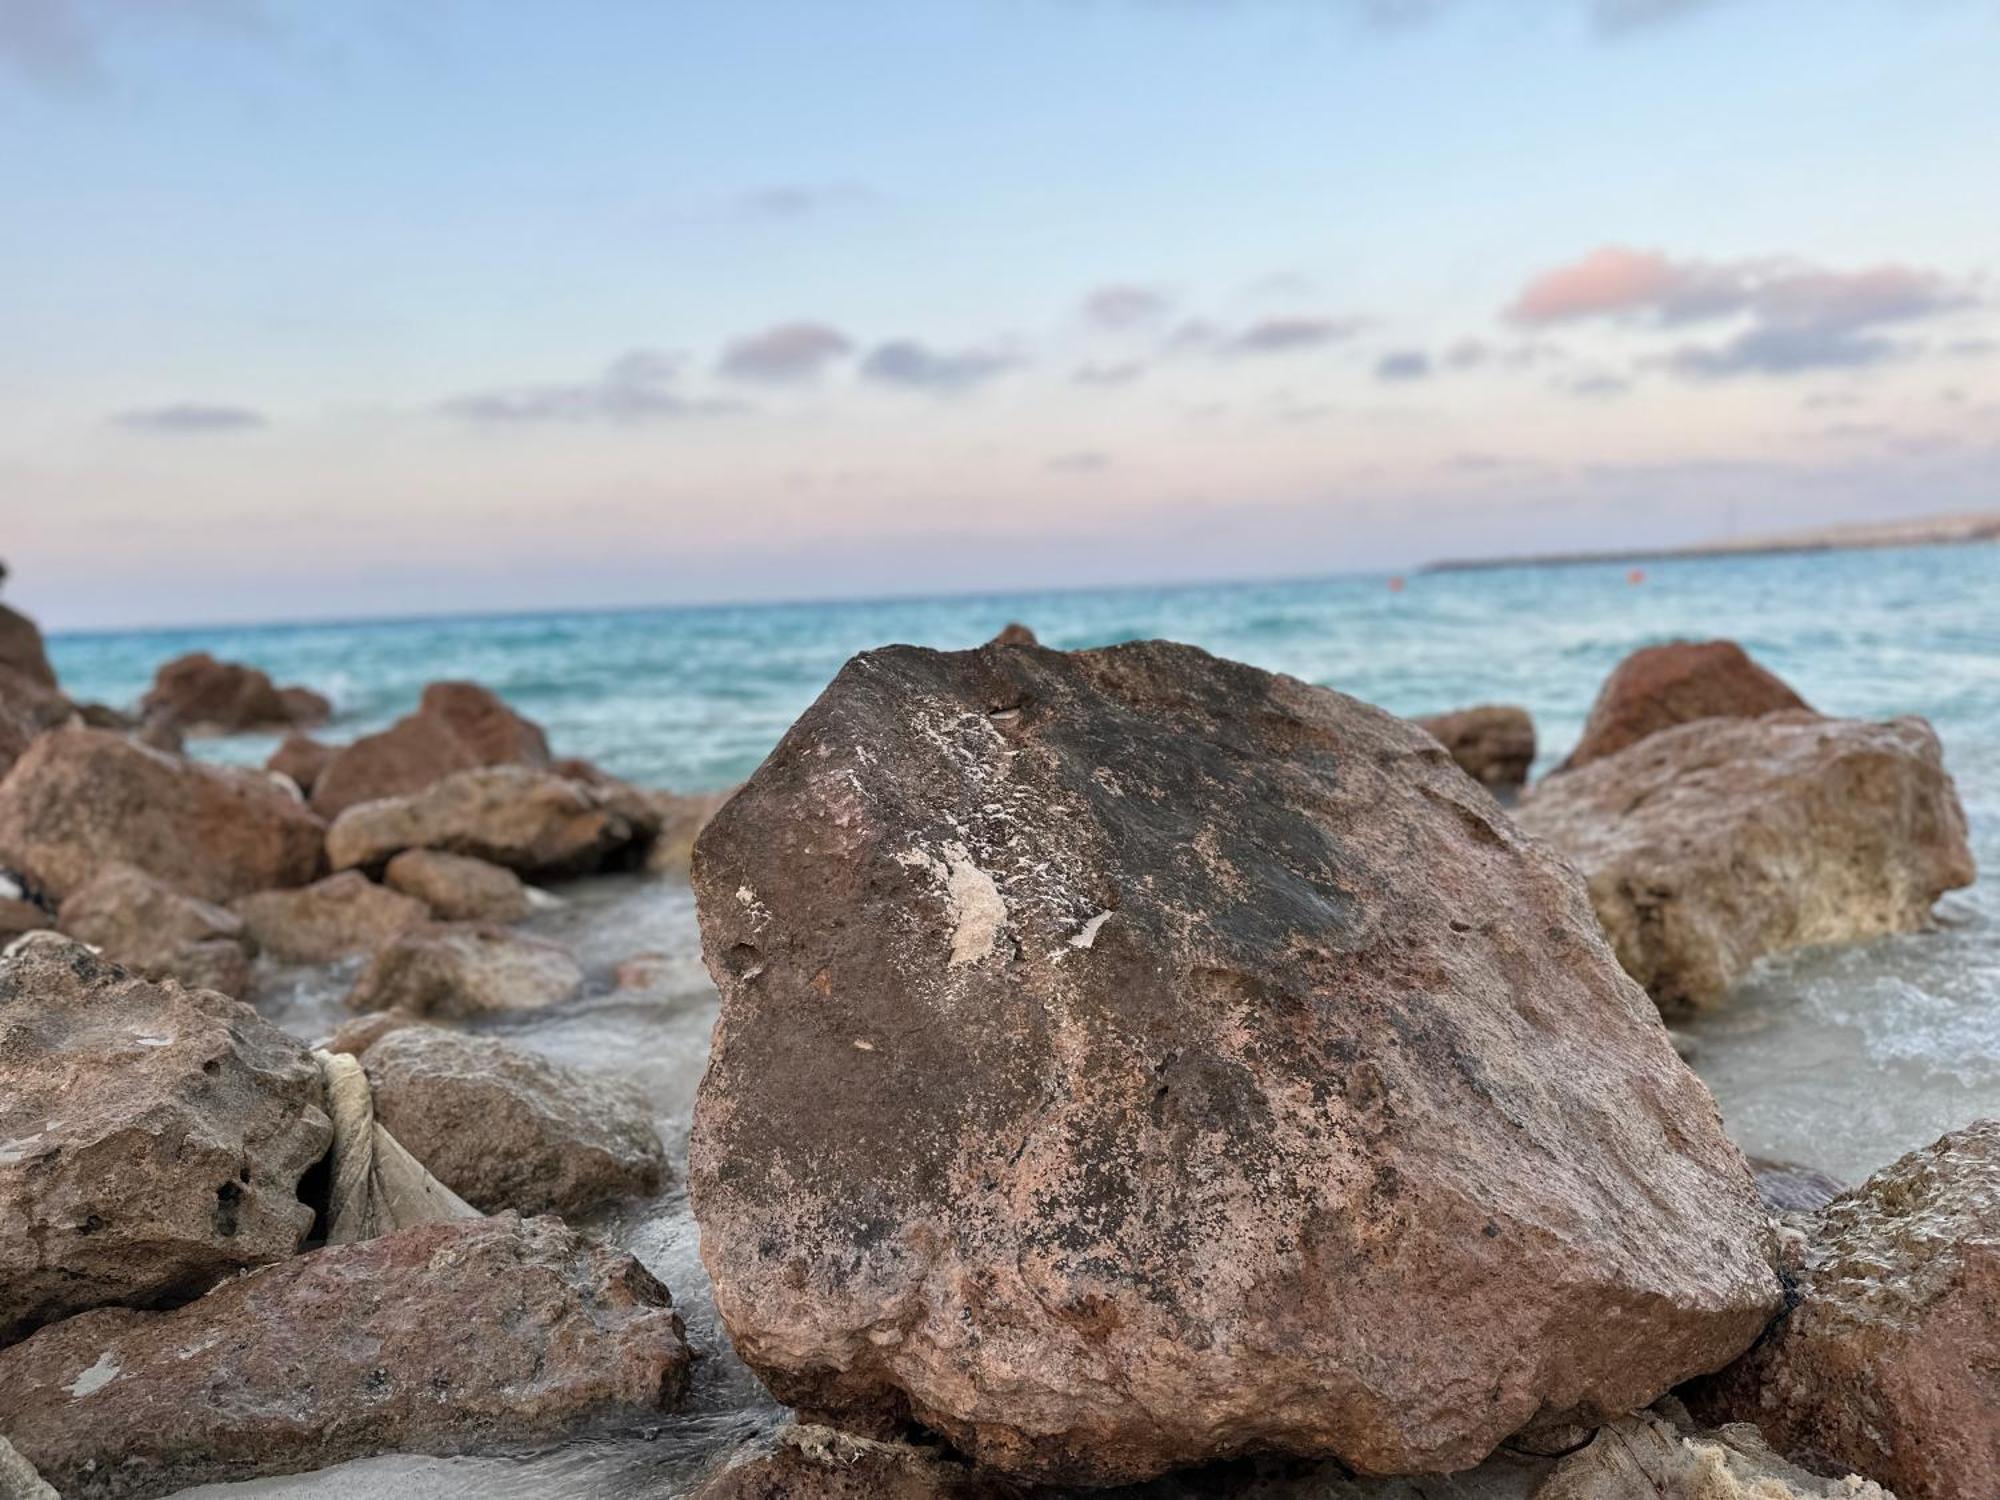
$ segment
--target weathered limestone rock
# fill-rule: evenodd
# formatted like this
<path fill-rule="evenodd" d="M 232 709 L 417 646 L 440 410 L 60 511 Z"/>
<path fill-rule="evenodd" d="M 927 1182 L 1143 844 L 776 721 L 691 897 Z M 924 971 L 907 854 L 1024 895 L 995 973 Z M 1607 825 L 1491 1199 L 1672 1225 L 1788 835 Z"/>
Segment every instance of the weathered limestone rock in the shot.
<path fill-rule="evenodd" d="M 325 744 L 307 735 L 295 732 L 287 736 L 265 763 L 266 769 L 286 775 L 309 797 L 319 776 L 336 753 L 336 747 Z"/>
<path fill-rule="evenodd" d="M 353 1011 L 398 1010 L 414 1015 L 450 1019 L 545 1008 L 568 1001 L 580 991 L 584 977 L 572 957 L 559 946 L 498 927 L 479 924 L 430 924 L 405 931 L 376 954 L 346 999 Z"/>
<path fill-rule="evenodd" d="M 113 960 L 148 980 L 173 979 L 240 999 L 248 990 L 250 970 L 243 923 L 232 911 L 178 891 L 133 866 L 116 862 L 104 866 L 62 902 L 59 925 L 71 936 L 97 947 Z"/>
<path fill-rule="evenodd" d="M 1590 712 L 1581 740 L 1559 770 L 1574 769 L 1615 753 L 1657 732 L 1707 717 L 1752 718 L 1779 711 L 1810 711 L 1810 706 L 1783 681 L 1757 664 L 1734 642 L 1719 640 L 1700 643 L 1679 641 L 1642 649 L 1625 658 L 1606 680 Z"/>
<path fill-rule="evenodd" d="M 0 1344 L 57 1318 L 103 1305 L 158 1306 L 197 1297 L 234 1270 L 293 1254 L 313 1221 L 297 1194 L 299 1178 L 330 1144 L 318 1070 L 307 1051 L 240 1003 L 217 994 L 140 980 L 70 941 L 50 935 L 28 941 L 0 961 L 0 1231 Z"/>
<path fill-rule="evenodd" d="M 1668 1398 L 1655 1409 L 1626 1417 L 1602 1429 L 1586 1447 L 1564 1459 L 1534 1493 L 1534 1500 L 1897 1500 L 1875 1483 L 1856 1474 L 1832 1479 L 1804 1471 L 1774 1454 L 1753 1425 L 1733 1424 L 1712 1430 L 1697 1427 L 1679 1402 Z"/>
<path fill-rule="evenodd" d="M 818 1426 L 789 1425 L 737 1452 L 696 1490 L 691 1500 L 1026 1500 L 1026 1492 L 998 1476 L 977 1472 L 940 1451 L 898 1442 L 877 1441 Z"/>
<path fill-rule="evenodd" d="M 1345 696 L 1157 641 L 1073 654 L 1016 646 L 949 654 L 899 647 L 857 656 L 701 836 L 694 871 L 705 953 L 724 1000 L 694 1122 L 689 1178 L 705 1260 L 736 1349 L 782 1401 L 854 1426 L 911 1416 L 990 1469 L 1049 1482 L 1112 1483 L 1244 1452 L 1329 1456 L 1373 1474 L 1464 1468 L 1521 1428 L 1623 1414 L 1746 1347 L 1779 1304 L 1768 1221 L 1706 1090 L 1675 1056 L 1652 1007 L 1616 967 L 1574 874 L 1524 838 L 1427 733 Z"/>
<path fill-rule="evenodd" d="M 1846 942 L 1922 928 L 1938 896 L 1975 878 L 1964 816 L 1934 733 L 1921 719 L 1907 718 L 1876 724 L 1784 712 L 1757 719 L 1708 719 L 1660 732 L 1616 755 L 1542 782 L 1515 813 L 1520 826 L 1570 859 L 1586 877 L 1593 905 L 1623 965 L 1669 1013 L 1714 1006 L 1758 957 L 1808 945 Z"/>
<path fill-rule="evenodd" d="M 345 957 L 376 952 L 399 935 L 428 921 L 431 913 L 422 901 L 374 883 L 350 869 L 297 889 L 264 891 L 239 899 L 233 907 L 261 951 L 291 962 L 326 963 Z"/>
<path fill-rule="evenodd" d="M 1524 784 L 1535 755 L 1536 743 L 1533 721 L 1527 710 L 1515 705 L 1482 705 L 1438 715 L 1416 718 L 1414 722 L 1441 742 L 1461 769 L 1495 793 L 1516 791 Z"/>
<path fill-rule="evenodd" d="M 204 651 L 182 656 L 161 666 L 141 705 L 144 715 L 164 715 L 183 727 L 200 732 L 227 734 L 318 723 L 330 716 L 331 706 L 324 697 L 300 687 L 280 690 L 263 670 L 241 664 L 220 661 Z"/>
<path fill-rule="evenodd" d="M 0 785 L 0 863 L 23 870 L 59 901 L 109 863 L 125 862 L 192 896 L 219 903 L 266 888 L 303 884 L 316 876 L 322 856 L 323 826 L 311 812 L 264 774 L 190 762 L 137 744 L 113 731 L 68 727 L 37 738 Z"/>
<path fill-rule="evenodd" d="M 621 1080 L 571 1069 L 497 1039 L 419 1025 L 399 1027 L 375 1040 L 359 1055 L 374 1091 L 375 1116 L 432 1174 L 476 1208 L 574 1216 L 615 1198 L 658 1193 L 666 1178 L 665 1153 L 643 1094 Z"/>
<path fill-rule="evenodd" d="M 584 874 L 649 837 L 657 826 L 594 788 L 527 767 L 501 766 L 458 772 L 413 795 L 360 804 L 344 811 L 327 831 L 326 852 L 334 868 L 376 867 L 407 848 L 428 848 L 483 859 L 533 877 Z"/>
<path fill-rule="evenodd" d="M 145 1500 L 191 1486 L 313 1469 L 386 1450 L 442 1454 L 556 1438 L 608 1423 L 644 1420 L 676 1406 L 686 1386 L 690 1357 L 668 1292 L 630 1256 L 584 1240 L 554 1220 L 507 1216 L 430 1225 L 298 1256 L 242 1277 L 172 1312 L 99 1311 L 68 1320 L 0 1354 L 0 1427 L 68 1500 Z"/>
<path fill-rule="evenodd" d="M 1989 1500 L 2000 1493 L 2000 1179 L 2000 1122 L 1987 1119 L 1910 1154 L 1826 1206 L 1807 1227 L 1805 1252 L 1790 1310 L 1752 1350 L 1728 1369 L 1691 1389 L 1689 1403 L 1703 1420 L 1754 1422 L 1777 1450 L 1814 1469 L 1859 1471 L 1894 1489 L 1905 1500 Z"/>
<path fill-rule="evenodd" d="M 483 860 L 426 849 L 408 849 L 389 860 L 384 872 L 385 884 L 423 902 L 440 920 L 510 923 L 525 919 L 532 907 L 526 886 L 512 870 Z"/>
<path fill-rule="evenodd" d="M 58 685 L 57 677 L 49 660 L 41 631 L 31 618 L 5 605 L 0 605 L 0 666 L 48 689 L 55 689 Z"/>
<path fill-rule="evenodd" d="M 647 852 L 646 871 L 652 875 L 688 877 L 695 840 L 710 818 L 734 793 L 734 787 L 720 792 L 689 794 L 658 792 L 651 794 L 659 821 L 659 829 Z"/>
<path fill-rule="evenodd" d="M 329 820 L 351 807 L 368 801 L 413 795 L 454 773 L 483 766 L 504 765 L 547 766 L 551 757 L 541 729 L 516 713 L 491 691 L 468 682 L 439 682 L 425 688 L 418 710 L 384 731 L 364 737 L 337 751 L 321 770 L 313 790 L 313 807 Z"/>

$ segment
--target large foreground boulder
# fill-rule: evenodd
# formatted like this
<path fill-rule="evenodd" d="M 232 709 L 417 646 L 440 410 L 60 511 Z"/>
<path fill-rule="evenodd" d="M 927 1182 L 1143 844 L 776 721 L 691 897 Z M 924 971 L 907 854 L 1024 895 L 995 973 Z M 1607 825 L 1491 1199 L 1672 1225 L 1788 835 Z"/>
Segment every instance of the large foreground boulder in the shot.
<path fill-rule="evenodd" d="M 1975 878 L 1963 813 L 1935 735 L 1921 719 L 1907 718 L 1877 724 L 1785 712 L 1756 719 L 1708 719 L 1658 733 L 1619 753 L 1540 783 L 1516 814 L 1521 826 L 1571 859 L 1586 877 L 1593 905 L 1624 967 L 1670 1013 L 1714 1006 L 1759 957 L 1809 945 L 1846 942 L 1924 927 L 1938 896 Z"/>
<path fill-rule="evenodd" d="M 398 1027 L 373 1042 L 360 1056 L 373 1090 L 375 1116 L 433 1175 L 478 1209 L 573 1216 L 616 1198 L 657 1193 L 666 1180 L 665 1153 L 643 1093 L 621 1080 L 566 1067 L 500 1040 L 420 1025 Z"/>
<path fill-rule="evenodd" d="M 583 986 L 583 974 L 572 957 L 557 945 L 497 926 L 469 924 L 428 924 L 405 931 L 377 952 L 347 997 L 348 1007 L 359 1012 L 395 1010 L 414 1016 L 457 1019 L 543 1009 L 571 1000 Z"/>
<path fill-rule="evenodd" d="M 304 884 L 319 872 L 324 831 L 321 821 L 277 783 L 261 773 L 201 764 L 142 746 L 111 730 L 67 728 L 37 738 L 0 784 L 0 864 L 22 870 L 58 901 L 108 864 L 127 863 L 188 894 L 220 904 L 261 889 Z"/>
<path fill-rule="evenodd" d="M 1578 745 L 1559 769 L 1575 769 L 1624 749 L 1651 735 L 1681 724 L 1708 718 L 1753 718 L 1777 711 L 1809 711 L 1810 706 L 1787 684 L 1754 661 L 1734 641 L 1719 640 L 1699 643 L 1679 641 L 1641 649 L 1622 660 L 1605 681 L 1592 707 Z"/>
<path fill-rule="evenodd" d="M 1535 724 L 1526 709 L 1515 705 L 1482 705 L 1412 720 L 1440 742 L 1464 771 L 1496 794 L 1515 792 L 1525 783 L 1536 752 Z"/>
<path fill-rule="evenodd" d="M 301 888 L 261 892 L 238 900 L 233 908 L 260 949 L 280 959 L 301 963 L 327 963 L 346 957 L 374 953 L 401 934 L 429 920 L 430 912 L 422 901 L 373 883 L 357 871 L 344 871 Z"/>
<path fill-rule="evenodd" d="M 247 1008 L 218 994 L 140 980 L 72 942 L 51 935 L 27 940 L 0 961 L 0 1322 L 0 1344 L 53 1319 L 105 1304 L 152 1307 L 195 1298 L 232 1271 L 293 1254 L 311 1226 L 314 1214 L 297 1196 L 299 1179 L 331 1142 L 318 1069 L 307 1051 Z"/>
<path fill-rule="evenodd" d="M 322 696 L 302 687 L 280 689 L 265 672 L 255 667 L 219 660 L 205 652 L 194 652 L 162 664 L 141 705 L 143 715 L 164 718 L 193 732 L 223 734 L 313 725 L 331 717 L 331 703 Z"/>
<path fill-rule="evenodd" d="M 706 957 L 724 998 L 692 1131 L 690 1182 L 704 1257 L 736 1349 L 781 1400 L 851 1426 L 914 1418 L 990 1468 L 1052 1482 L 1110 1483 L 1242 1452 L 1324 1455 L 1377 1474 L 1464 1468 L 1525 1427 L 1623 1414 L 1747 1347 L 1779 1303 L 1768 1223 L 1707 1091 L 1676 1057 L 1652 1006 L 1615 965 L 1574 874 L 1526 840 L 1427 733 L 1352 698 L 1157 641 L 1070 654 L 1020 646 L 951 653 L 897 647 L 854 658 L 701 837 L 693 869 Z"/>
<path fill-rule="evenodd" d="M 1754 1422 L 1776 1448 L 1812 1468 L 1859 1471 L 1892 1488 L 1904 1500 L 1989 1500 L 2000 1495 L 2000 1122 L 1987 1119 L 1912 1153 L 1830 1203 L 1806 1227 L 1805 1257 L 1788 1312 L 1753 1350 L 1717 1377 L 1695 1386 L 1689 1402 L 1706 1420 Z"/>
<path fill-rule="evenodd" d="M 523 1221 L 511 1216 L 428 1225 L 300 1256 L 226 1284 L 190 1305 L 165 1313 L 102 1311 L 74 1318 L 0 1354 L 0 1429 L 68 1500 L 143 1500 L 191 1486 L 314 1469 L 385 1450 L 447 1454 L 550 1439 L 613 1423 L 653 1420 L 679 1403 L 691 1358 L 668 1292 L 629 1255 L 593 1244 L 551 1219 Z"/>
<path fill-rule="evenodd" d="M 429 848 L 486 860 L 528 876 L 557 877 L 587 873 L 651 838 L 658 826 L 657 815 L 631 797 L 527 767 L 501 766 L 458 772 L 413 795 L 363 803 L 341 812 L 327 832 L 326 849 L 333 868 L 378 867 L 407 848 Z"/>
<path fill-rule="evenodd" d="M 362 737 L 334 753 L 316 775 L 311 798 L 316 811 L 330 820 L 357 803 L 416 794 L 454 772 L 494 765 L 549 766 L 550 752 L 544 733 L 489 690 L 471 682 L 437 682 L 425 687 L 418 709 L 382 732 Z"/>
<path fill-rule="evenodd" d="M 228 909 L 181 893 L 135 867 L 117 862 L 103 867 L 63 901 L 60 914 L 61 930 L 100 949 L 110 958 L 144 978 L 174 980 L 241 999 L 249 989 L 250 957 L 242 921 Z"/>

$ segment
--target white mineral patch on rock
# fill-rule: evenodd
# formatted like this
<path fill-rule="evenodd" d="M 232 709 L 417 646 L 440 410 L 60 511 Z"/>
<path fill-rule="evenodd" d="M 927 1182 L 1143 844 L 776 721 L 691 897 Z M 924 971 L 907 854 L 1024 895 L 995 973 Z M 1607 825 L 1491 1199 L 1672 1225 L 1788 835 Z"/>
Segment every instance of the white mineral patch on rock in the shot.
<path fill-rule="evenodd" d="M 99 1356 L 95 1363 L 78 1375 L 68 1388 L 69 1394 L 75 1397 L 86 1397 L 101 1389 L 121 1373 L 121 1366 L 115 1354 L 108 1351 Z"/>
<path fill-rule="evenodd" d="M 895 856 L 899 865 L 926 870 L 943 885 L 947 916 L 953 927 L 949 962 L 951 966 L 978 962 L 992 952 L 1000 932 L 1008 925 L 1008 908 L 993 878 L 979 866 L 963 843 L 951 840 L 942 846 L 943 859 L 915 847 Z"/>

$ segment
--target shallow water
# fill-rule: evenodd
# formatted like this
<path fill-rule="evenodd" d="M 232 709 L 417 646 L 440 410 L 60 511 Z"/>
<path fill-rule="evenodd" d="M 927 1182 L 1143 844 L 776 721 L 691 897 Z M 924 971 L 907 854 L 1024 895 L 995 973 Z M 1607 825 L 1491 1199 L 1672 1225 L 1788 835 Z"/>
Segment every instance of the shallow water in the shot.
<path fill-rule="evenodd" d="M 1716 1015 L 1693 1024 L 1697 1069 L 1712 1087 L 1734 1137 L 1750 1152 L 1805 1162 L 1851 1182 L 1952 1127 L 2000 1113 L 2000 900 L 1991 871 L 2000 870 L 2000 547 L 1663 564 L 1636 588 L 1615 568 L 1415 577 L 1397 594 L 1379 579 L 981 599 L 65 637 L 51 644 L 63 678 L 78 695 L 129 703 L 164 657 L 199 646 L 332 691 L 343 708 L 336 736 L 376 727 L 410 708 L 423 680 L 457 674 L 488 681 L 545 724 L 559 752 L 584 754 L 633 779 L 686 789 L 725 785 L 745 775 L 851 651 L 892 640 L 964 646 L 1021 617 L 1059 647 L 1166 634 L 1413 713 L 1481 701 L 1521 701 L 1537 716 L 1545 768 L 1568 748 L 1602 676 L 1631 648 L 1675 636 L 1732 635 L 1825 711 L 1867 717 L 1922 713 L 1938 728 L 1969 816 L 1981 883 L 1942 902 L 1938 931 L 1765 963 Z M 689 1404 L 651 1436 L 585 1441 L 539 1455 L 444 1460 L 391 1456 L 295 1478 L 188 1492 L 210 1496 L 663 1498 L 687 1494 L 703 1464 L 779 1417 L 716 1328 L 684 1198 L 672 1192 L 588 1226 L 634 1252 L 671 1287 L 703 1357 Z M 651 1095 L 678 1174 L 716 1000 L 699 962 L 691 895 L 684 884 L 620 878 L 575 885 L 531 926 L 576 951 L 591 979 L 577 1006 L 493 1028 L 562 1062 L 634 1074 Z M 345 972 L 272 971 L 261 1009 L 302 1036 L 316 1039 L 338 1022 Z M 615 990 L 612 970 L 635 954 L 654 954 L 642 986 Z M 262 757 L 270 742 L 243 738 L 198 747 L 222 759 Z"/>

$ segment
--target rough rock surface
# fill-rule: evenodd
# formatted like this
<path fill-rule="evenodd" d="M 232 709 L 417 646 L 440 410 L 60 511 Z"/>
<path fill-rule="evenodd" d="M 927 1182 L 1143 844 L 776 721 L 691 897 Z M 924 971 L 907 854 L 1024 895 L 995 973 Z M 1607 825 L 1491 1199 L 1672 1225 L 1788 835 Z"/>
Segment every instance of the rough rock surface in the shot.
<path fill-rule="evenodd" d="M 691 1500 L 1026 1500 L 1026 1492 L 998 1476 L 977 1472 L 938 1450 L 897 1442 L 876 1441 L 817 1426 L 790 1425 L 736 1453 L 696 1490 Z"/>
<path fill-rule="evenodd" d="M 260 949 L 282 960 L 304 963 L 323 963 L 354 955 L 375 953 L 397 936 L 429 920 L 430 912 L 422 901 L 371 882 L 358 871 L 343 871 L 304 887 L 261 892 L 239 899 L 233 908 Z"/>
<path fill-rule="evenodd" d="M 1759 665 L 1734 642 L 1719 640 L 1707 642 L 1672 642 L 1639 650 L 1624 659 L 1606 680 L 1594 702 L 1578 745 L 1559 769 L 1573 769 L 1615 753 L 1657 732 L 1705 718 L 1753 718 L 1779 711 L 1809 711 L 1810 706 L 1783 681 Z"/>
<path fill-rule="evenodd" d="M 5 605 L 0 605 L 0 668 L 10 669 L 27 679 L 49 689 L 57 688 L 57 677 L 48 657 L 40 629 L 31 618 Z"/>
<path fill-rule="evenodd" d="M 328 1148 L 331 1127 L 320 1107 L 320 1074 L 309 1053 L 246 1007 L 221 995 L 137 979 L 79 945 L 50 935 L 24 944 L 0 965 L 0 1229 L 0 1344 L 53 1319 L 105 1304 L 156 1306 L 198 1296 L 231 1271 L 294 1254 L 314 1217 L 296 1194 L 300 1177 Z"/>
<path fill-rule="evenodd" d="M 1732 1424 L 1713 1430 L 1698 1428 L 1678 1401 L 1667 1399 L 1655 1409 L 1626 1417 L 1602 1429 L 1585 1448 L 1565 1458 L 1535 1491 L 1534 1500 L 1897 1500 L 1875 1483 L 1855 1474 L 1832 1479 L 1805 1471 L 1772 1452 L 1754 1425 Z"/>
<path fill-rule="evenodd" d="M 336 747 L 325 744 L 305 734 L 293 733 L 287 736 L 265 763 L 266 769 L 288 776 L 306 796 L 310 795 L 321 772 L 337 752 Z"/>
<path fill-rule="evenodd" d="M 355 1011 L 398 1010 L 414 1015 L 451 1019 L 544 1008 L 572 999 L 582 987 L 583 975 L 573 959 L 561 946 L 485 924 L 426 924 L 399 935 L 376 954 L 346 999 Z"/>
<path fill-rule="evenodd" d="M 665 1153 L 643 1094 L 622 1080 L 572 1069 L 497 1039 L 418 1025 L 397 1028 L 370 1044 L 360 1055 L 374 1092 L 375 1116 L 433 1175 L 478 1209 L 575 1215 L 615 1198 L 656 1193 L 666 1181 Z"/>
<path fill-rule="evenodd" d="M 1517 790 L 1524 784 L 1535 754 L 1536 742 L 1533 720 L 1526 709 L 1515 705 L 1482 705 L 1438 715 L 1418 718 L 1412 721 L 1439 740 L 1462 770 L 1495 793 Z"/>
<path fill-rule="evenodd" d="M 427 849 L 407 849 L 390 860 L 384 871 L 385 884 L 425 903 L 440 920 L 509 923 L 523 920 L 532 909 L 527 889 L 515 872 L 484 860 Z"/>
<path fill-rule="evenodd" d="M 1515 814 L 1520 825 L 1577 864 L 1622 965 L 1669 1012 L 1714 1006 L 1758 957 L 1809 945 L 1847 942 L 1925 927 L 1938 896 L 1975 878 L 1964 816 L 1932 729 L 1919 718 L 1876 724 L 1785 712 L 1756 719 L 1709 719 L 1660 732 L 1620 753 L 1540 783 Z"/>
<path fill-rule="evenodd" d="M 117 863 L 105 865 L 61 903 L 60 926 L 67 934 L 101 949 L 108 957 L 143 977 L 156 980 L 168 978 L 240 998 L 248 991 L 250 969 L 242 921 L 228 909 L 184 894 L 131 865 Z"/>
<path fill-rule="evenodd" d="M 629 1255 L 593 1244 L 551 1219 L 522 1221 L 511 1215 L 425 1226 L 299 1256 L 224 1285 L 198 1301 L 168 1313 L 101 1311 L 74 1318 L 0 1354 L 0 1427 L 68 1500 L 142 1500 L 194 1485 L 311 1469 L 382 1451 L 447 1453 L 554 1438 L 616 1422 L 644 1421 L 676 1405 L 685 1388 L 690 1357 L 667 1291 Z"/>
<path fill-rule="evenodd" d="M 2000 1122 L 1987 1119 L 1910 1154 L 1826 1206 L 1807 1226 L 1804 1260 L 1788 1312 L 1744 1359 L 1691 1391 L 1690 1404 L 1705 1420 L 1754 1422 L 1776 1449 L 1815 1469 L 1859 1471 L 1893 1489 L 1904 1500 L 1989 1500 L 2000 1495 Z"/>
<path fill-rule="evenodd" d="M 218 733 L 233 733 L 318 723 L 330 716 L 330 704 L 322 696 L 305 689 L 280 690 L 263 670 L 241 664 L 220 661 L 203 651 L 185 655 L 161 666 L 140 707 L 146 715 L 162 715 L 187 728 Z"/>
<path fill-rule="evenodd" d="M 23 870 L 59 901 L 109 863 L 126 862 L 191 895 L 221 903 L 263 889 L 303 884 L 316 876 L 322 859 L 323 824 L 305 807 L 265 774 L 191 762 L 135 743 L 112 731 L 72 727 L 40 736 L 0 784 L 0 863 Z"/>
<path fill-rule="evenodd" d="M 326 834 L 327 855 L 334 868 L 376 867 L 407 848 L 429 848 L 483 859 L 527 875 L 561 876 L 588 873 L 621 851 L 650 838 L 658 824 L 602 790 L 528 767 L 500 766 L 452 774 L 417 794 L 356 805 L 336 818 Z"/>
<path fill-rule="evenodd" d="M 329 820 L 348 808 L 369 801 L 417 794 L 450 774 L 478 767 L 511 764 L 545 768 L 549 761 L 549 749 L 540 728 L 512 711 L 497 695 L 471 682 L 440 682 L 426 687 L 417 710 L 383 731 L 356 740 L 333 755 L 314 782 L 313 806 Z"/>
<path fill-rule="evenodd" d="M 1331 1456 L 1373 1474 L 1464 1468 L 1524 1427 L 1625 1413 L 1748 1346 L 1779 1303 L 1768 1222 L 1706 1090 L 1675 1056 L 1653 1008 L 1616 967 L 1574 874 L 1528 841 L 1422 730 L 1344 696 L 1157 641 L 1073 654 L 1019 646 L 950 654 L 896 647 L 852 660 L 699 840 L 694 873 L 706 956 L 724 1000 L 695 1116 L 689 1176 L 704 1258 L 737 1350 L 783 1401 L 853 1426 L 911 1415 L 986 1466 L 1046 1481 L 1111 1483 L 1246 1451 Z"/>

